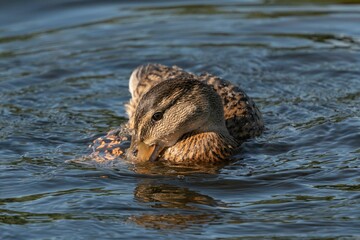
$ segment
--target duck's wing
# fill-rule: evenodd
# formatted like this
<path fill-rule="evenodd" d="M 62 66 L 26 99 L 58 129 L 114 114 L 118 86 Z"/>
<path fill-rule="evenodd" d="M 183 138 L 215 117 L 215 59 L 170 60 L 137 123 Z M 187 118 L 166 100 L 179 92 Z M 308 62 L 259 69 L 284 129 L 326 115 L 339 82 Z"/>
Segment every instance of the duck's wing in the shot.
<path fill-rule="evenodd" d="M 247 96 L 243 90 L 229 82 L 224 80 L 220 78 L 207 73 L 206 73 L 199 76 L 199 79 L 209 85 L 213 86 L 214 90 L 219 94 L 222 100 L 224 107 L 224 112 L 226 124 L 230 134 L 236 139 L 242 141 L 260 135 L 264 130 L 264 124 L 262 116 L 259 110 L 251 98 Z"/>
<path fill-rule="evenodd" d="M 131 140 L 131 134 L 129 130 L 126 126 L 127 125 L 123 125 L 118 128 L 109 131 L 106 136 L 97 137 L 89 147 L 93 150 L 89 157 L 97 162 L 102 162 L 110 160 L 113 160 L 118 157 L 122 158 L 126 158 L 125 154 L 127 148 L 129 148 Z"/>
<path fill-rule="evenodd" d="M 154 86 L 160 82 L 165 80 L 169 80 L 181 77 L 196 77 L 192 74 L 187 72 L 176 66 L 169 67 L 159 64 L 149 64 L 147 65 L 143 65 L 136 68 L 132 73 L 129 82 L 129 90 L 132 96 L 132 97 L 128 104 L 126 104 L 126 111 L 129 117 L 130 126 L 131 128 L 131 120 L 138 104 L 142 96 Z"/>

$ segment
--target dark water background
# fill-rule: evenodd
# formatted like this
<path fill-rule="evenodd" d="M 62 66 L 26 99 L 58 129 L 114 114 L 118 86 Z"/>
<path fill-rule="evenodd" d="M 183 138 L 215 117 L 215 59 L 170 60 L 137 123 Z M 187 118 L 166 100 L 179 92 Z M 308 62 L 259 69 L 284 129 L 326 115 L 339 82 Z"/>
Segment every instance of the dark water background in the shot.
<path fill-rule="evenodd" d="M 360 237 L 360 33 L 360 0 L 286 1 L 279 0 L 263 1 L 128 1 L 38 1 L 0 1 L 0 239 L 100 239 L 140 237 L 145 238 L 217 238 L 275 236 L 307 238 L 344 237 Z M 196 73 L 206 71 L 216 74 L 241 86 L 257 102 L 263 113 L 268 129 L 262 137 L 244 144 L 241 160 L 212 173 L 188 170 L 155 168 L 147 173 L 136 173 L 131 166 L 121 165 L 116 168 L 87 166 L 66 162 L 90 153 L 87 146 L 98 136 L 126 121 L 123 104 L 129 99 L 128 78 L 134 67 L 149 62 L 177 65 Z"/>

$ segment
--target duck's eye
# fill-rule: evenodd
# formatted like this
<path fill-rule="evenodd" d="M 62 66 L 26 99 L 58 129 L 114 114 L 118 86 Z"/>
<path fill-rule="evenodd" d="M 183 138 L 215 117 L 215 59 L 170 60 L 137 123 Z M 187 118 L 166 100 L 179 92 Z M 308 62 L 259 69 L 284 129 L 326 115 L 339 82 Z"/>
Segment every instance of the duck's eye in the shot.
<path fill-rule="evenodd" d="M 138 149 L 136 149 L 132 151 L 133 156 L 136 157 L 137 157 L 138 153 Z"/>
<path fill-rule="evenodd" d="M 152 120 L 156 122 L 157 121 L 161 120 L 163 116 L 163 113 L 161 112 L 157 112 L 153 114 L 152 119 Z"/>

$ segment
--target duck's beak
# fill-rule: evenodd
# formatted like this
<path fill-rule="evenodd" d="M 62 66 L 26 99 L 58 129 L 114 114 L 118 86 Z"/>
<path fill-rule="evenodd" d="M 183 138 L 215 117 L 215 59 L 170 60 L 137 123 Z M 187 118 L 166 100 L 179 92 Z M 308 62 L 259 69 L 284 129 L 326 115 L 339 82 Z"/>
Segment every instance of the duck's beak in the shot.
<path fill-rule="evenodd" d="M 139 161 L 143 162 L 148 161 L 155 161 L 158 157 L 160 153 L 163 149 L 164 148 L 157 144 L 155 144 L 150 146 L 146 144 L 143 142 L 139 142 L 136 147 L 137 152 L 137 156 L 136 157 Z"/>

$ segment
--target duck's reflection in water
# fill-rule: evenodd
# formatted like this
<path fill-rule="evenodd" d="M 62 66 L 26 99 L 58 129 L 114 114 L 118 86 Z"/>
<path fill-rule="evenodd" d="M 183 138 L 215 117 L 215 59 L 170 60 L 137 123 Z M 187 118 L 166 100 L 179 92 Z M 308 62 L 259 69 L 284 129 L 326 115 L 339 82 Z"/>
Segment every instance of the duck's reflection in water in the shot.
<path fill-rule="evenodd" d="M 154 213 L 148 214 L 135 215 L 130 217 L 129 220 L 139 225 L 149 228 L 162 229 L 185 228 L 209 223 L 215 221 L 220 218 L 220 213 L 209 209 L 217 206 L 226 207 L 225 204 L 210 197 L 189 189 L 185 187 L 181 187 L 173 185 L 160 183 L 154 180 L 145 180 L 136 187 L 134 191 L 134 197 L 138 202 L 154 209 Z"/>
<path fill-rule="evenodd" d="M 207 179 L 217 176 L 219 172 L 227 163 L 210 164 L 200 165 L 176 165 L 161 161 L 153 162 L 145 162 L 133 164 L 129 163 L 126 159 L 113 159 L 107 158 L 106 151 L 104 155 L 99 151 L 85 159 L 85 162 L 89 161 L 98 164 L 102 167 L 110 167 L 113 169 L 118 169 L 123 175 L 127 168 L 129 175 L 138 174 L 138 178 L 143 178 L 134 190 L 134 199 L 141 204 L 146 205 L 146 209 L 150 208 L 153 210 L 148 213 L 133 215 L 128 218 L 129 221 L 147 228 L 162 229 L 170 229 L 179 228 L 183 229 L 216 221 L 221 221 L 222 215 L 219 208 L 226 208 L 226 204 L 211 197 L 189 189 L 186 182 L 178 179 L 181 178 L 195 178 L 199 180 L 203 177 Z"/>

